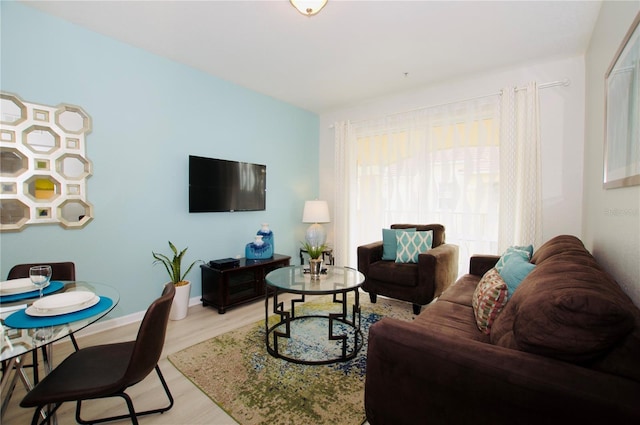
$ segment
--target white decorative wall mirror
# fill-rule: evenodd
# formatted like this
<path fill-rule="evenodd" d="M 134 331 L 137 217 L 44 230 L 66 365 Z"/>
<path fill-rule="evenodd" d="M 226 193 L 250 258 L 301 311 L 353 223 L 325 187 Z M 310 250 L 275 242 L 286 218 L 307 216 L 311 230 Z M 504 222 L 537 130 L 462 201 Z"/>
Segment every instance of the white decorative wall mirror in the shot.
<path fill-rule="evenodd" d="M 0 92 L 0 231 L 21 231 L 26 225 L 56 223 L 68 229 L 83 228 L 93 217 L 93 206 L 87 201 L 86 180 L 92 173 L 92 164 L 86 156 L 86 136 L 91 130 L 91 118 L 83 109 L 77 106 L 62 104 L 54 107 L 25 102 L 13 94 Z"/>

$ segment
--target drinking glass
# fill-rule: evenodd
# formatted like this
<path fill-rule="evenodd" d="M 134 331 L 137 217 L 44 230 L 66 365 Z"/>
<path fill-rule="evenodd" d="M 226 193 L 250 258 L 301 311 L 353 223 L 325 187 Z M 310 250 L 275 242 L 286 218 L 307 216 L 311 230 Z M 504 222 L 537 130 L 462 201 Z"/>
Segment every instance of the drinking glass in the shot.
<path fill-rule="evenodd" d="M 32 266 L 29 271 L 29 275 L 32 282 L 39 290 L 39 297 L 42 298 L 43 294 L 43 288 L 47 286 L 51 278 L 52 270 L 50 265 Z"/>

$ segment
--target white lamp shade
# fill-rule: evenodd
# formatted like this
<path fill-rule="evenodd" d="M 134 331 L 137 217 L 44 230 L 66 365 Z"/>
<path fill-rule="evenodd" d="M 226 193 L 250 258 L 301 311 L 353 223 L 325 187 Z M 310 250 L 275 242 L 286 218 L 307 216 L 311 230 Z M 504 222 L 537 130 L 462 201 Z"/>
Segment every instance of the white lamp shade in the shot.
<path fill-rule="evenodd" d="M 317 14 L 326 4 L 328 0 L 290 0 L 290 3 L 301 13 L 305 15 L 310 16 Z"/>
<path fill-rule="evenodd" d="M 330 218 L 328 205 L 326 201 L 316 200 L 312 201 L 306 201 L 304 206 L 302 222 L 305 223 L 326 223 L 330 222 Z"/>

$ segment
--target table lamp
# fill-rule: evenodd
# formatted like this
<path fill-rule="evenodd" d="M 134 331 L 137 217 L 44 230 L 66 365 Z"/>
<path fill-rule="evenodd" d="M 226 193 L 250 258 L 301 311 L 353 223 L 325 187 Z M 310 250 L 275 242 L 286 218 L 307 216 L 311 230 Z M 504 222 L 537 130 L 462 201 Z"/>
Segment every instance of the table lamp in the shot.
<path fill-rule="evenodd" d="M 311 201 L 306 201 L 304 206 L 302 223 L 312 223 L 308 228 L 305 235 L 306 242 L 310 245 L 316 247 L 324 245 L 326 241 L 326 231 L 320 223 L 326 223 L 330 222 L 329 209 L 326 201 L 316 200 Z"/>

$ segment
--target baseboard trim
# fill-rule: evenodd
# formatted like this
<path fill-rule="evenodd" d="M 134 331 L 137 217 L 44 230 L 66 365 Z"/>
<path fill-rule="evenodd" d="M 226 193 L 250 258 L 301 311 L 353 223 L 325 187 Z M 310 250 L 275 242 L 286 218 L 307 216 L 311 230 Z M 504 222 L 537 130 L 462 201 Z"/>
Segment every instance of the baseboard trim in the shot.
<path fill-rule="evenodd" d="M 101 320 L 73 334 L 78 338 L 95 334 L 101 332 L 114 329 L 123 326 L 142 321 L 146 310 L 107 320 Z M 189 298 L 189 307 L 200 304 L 201 300 L 200 296 Z"/>

